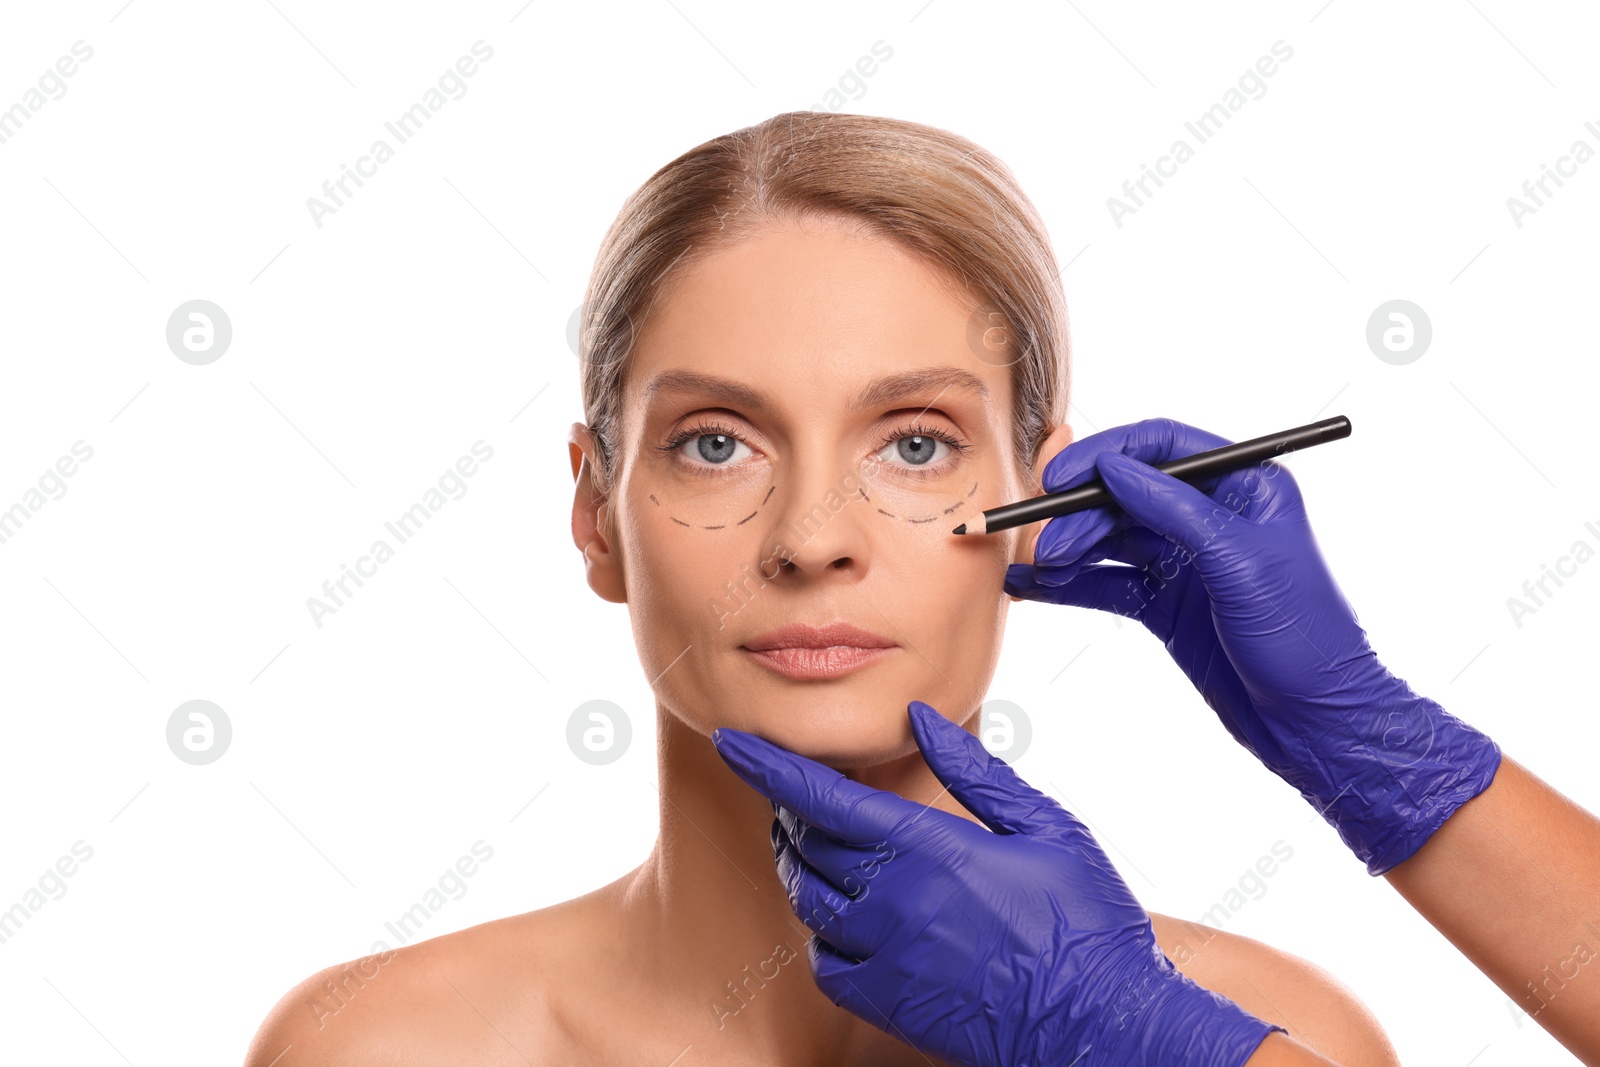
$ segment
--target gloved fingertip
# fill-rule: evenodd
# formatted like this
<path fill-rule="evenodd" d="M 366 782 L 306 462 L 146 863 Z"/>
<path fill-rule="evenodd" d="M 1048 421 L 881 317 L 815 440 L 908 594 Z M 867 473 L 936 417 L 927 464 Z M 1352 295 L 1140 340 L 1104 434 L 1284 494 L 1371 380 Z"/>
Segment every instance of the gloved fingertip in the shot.
<path fill-rule="evenodd" d="M 974 756 L 970 746 L 978 742 L 970 732 L 932 707 L 919 701 L 913 701 L 911 706 L 913 733 L 924 758 L 937 777 L 946 782 L 953 777 L 959 776 L 960 770 Z"/>
<path fill-rule="evenodd" d="M 1084 561 L 1080 559 L 1067 564 L 1042 566 L 1036 569 L 1033 582 L 1036 587 L 1058 588 L 1071 582 L 1082 569 Z"/>
<path fill-rule="evenodd" d="M 713 731 L 713 745 L 718 754 L 731 769 L 748 783 L 754 785 L 754 776 L 761 766 L 753 744 L 757 739 L 743 731 L 730 728 L 719 728 Z"/>
<path fill-rule="evenodd" d="M 928 704 L 919 700 L 913 700 L 907 705 L 913 734 L 920 748 L 926 751 L 931 744 L 935 743 L 937 726 L 932 720 L 939 719 L 948 722 L 942 714 Z"/>
<path fill-rule="evenodd" d="M 1008 596 L 1025 600 L 1035 598 L 1039 585 L 1036 579 L 1036 567 L 1028 564 L 1013 564 L 1008 567 L 1003 583 L 1003 590 Z"/>
<path fill-rule="evenodd" d="M 920 744 L 924 732 L 927 728 L 927 722 L 932 714 L 938 713 L 923 701 L 912 699 L 907 706 L 909 719 L 914 736 Z"/>
<path fill-rule="evenodd" d="M 734 735 L 739 732 L 728 728 L 717 728 L 712 731 L 711 738 L 716 749 L 725 759 L 743 751 L 738 739 Z"/>

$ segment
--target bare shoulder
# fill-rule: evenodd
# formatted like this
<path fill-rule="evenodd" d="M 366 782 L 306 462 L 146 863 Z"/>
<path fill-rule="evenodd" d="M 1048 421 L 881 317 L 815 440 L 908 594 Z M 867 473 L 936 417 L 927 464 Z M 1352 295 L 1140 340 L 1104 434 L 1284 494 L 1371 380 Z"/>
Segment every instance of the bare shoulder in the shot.
<path fill-rule="evenodd" d="M 583 897 L 324 968 L 292 987 L 268 1013 L 250 1045 L 244 1067 L 306 1067 L 337 1062 L 352 1067 L 450 1062 L 531 1065 L 571 1063 L 575 1040 L 558 992 L 572 983 L 573 942 L 581 940 L 588 911 L 609 886 Z"/>
<path fill-rule="evenodd" d="M 1257 940 L 1191 921 L 1150 913 L 1158 943 L 1177 969 L 1195 982 L 1230 999 L 1258 1018 L 1285 1027 L 1295 1039 L 1345 1067 L 1399 1067 L 1399 1058 L 1377 1018 L 1353 992 L 1330 973 L 1310 961 Z"/>

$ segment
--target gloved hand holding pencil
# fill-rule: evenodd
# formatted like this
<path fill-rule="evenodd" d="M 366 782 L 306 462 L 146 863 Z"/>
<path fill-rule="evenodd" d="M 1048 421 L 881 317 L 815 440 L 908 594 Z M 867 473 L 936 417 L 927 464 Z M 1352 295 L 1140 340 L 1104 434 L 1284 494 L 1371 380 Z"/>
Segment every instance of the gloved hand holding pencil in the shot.
<path fill-rule="evenodd" d="M 1110 611 L 1139 621 L 1156 635 L 1236 740 L 1307 798 L 1376 877 L 1410 857 L 1455 810 L 1490 786 L 1501 759 L 1496 742 L 1414 691 L 1381 663 L 1321 556 L 1294 476 L 1271 460 L 1190 484 L 1154 469 L 1155 464 L 1230 444 L 1225 439 L 1174 420 L 1153 419 L 1110 429 L 1069 444 L 1046 464 L 1040 479 L 1051 494 L 1100 478 L 1116 503 L 1051 518 L 1036 538 L 1034 564 L 1009 567 L 1004 589 L 1014 597 Z"/>

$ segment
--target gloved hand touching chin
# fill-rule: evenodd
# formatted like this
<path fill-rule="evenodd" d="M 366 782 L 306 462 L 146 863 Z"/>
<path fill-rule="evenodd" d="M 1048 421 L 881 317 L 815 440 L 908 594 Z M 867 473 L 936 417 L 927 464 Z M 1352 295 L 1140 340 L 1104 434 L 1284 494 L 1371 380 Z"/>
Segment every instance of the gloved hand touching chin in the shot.
<path fill-rule="evenodd" d="M 1136 619 L 1158 637 L 1235 739 L 1315 806 L 1375 877 L 1409 858 L 1455 810 L 1489 786 L 1501 761 L 1496 742 L 1413 690 L 1381 663 L 1319 552 L 1299 489 L 1290 473 L 1276 462 L 1247 467 L 1195 487 L 1154 469 L 1154 464 L 1229 444 L 1228 440 L 1173 420 L 1157 419 L 1120 426 L 1070 444 L 1048 462 L 1040 478 L 1046 493 L 1078 486 L 1099 476 L 1117 503 L 1050 519 L 1035 542 L 1035 564 L 1009 567 L 1004 589 L 1015 597 L 1100 609 Z"/>
<path fill-rule="evenodd" d="M 816 985 L 834 1002 L 925 1052 L 975 1067 L 1142 1065 L 1240 1067 L 1274 1027 L 1178 973 L 1156 943 L 1150 919 L 1085 826 L 1056 802 L 1024 783 L 1004 761 L 990 755 L 973 735 L 922 702 L 910 704 L 912 731 L 931 770 L 961 804 L 989 827 L 850 780 L 837 771 L 734 728 L 713 732 L 719 752 L 736 773 L 774 803 L 773 837 L 777 866 L 796 914 L 815 933 L 807 945 Z"/>

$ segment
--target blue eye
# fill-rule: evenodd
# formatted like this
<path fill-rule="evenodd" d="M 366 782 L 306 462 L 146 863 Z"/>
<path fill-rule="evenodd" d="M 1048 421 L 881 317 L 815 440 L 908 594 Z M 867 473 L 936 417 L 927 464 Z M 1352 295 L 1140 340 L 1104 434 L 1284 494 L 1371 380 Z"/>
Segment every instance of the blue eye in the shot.
<path fill-rule="evenodd" d="M 735 455 L 737 449 L 742 443 L 730 435 L 717 433 L 718 434 L 702 434 L 694 438 L 698 455 L 708 463 L 720 465 Z"/>
<path fill-rule="evenodd" d="M 955 453 L 965 453 L 972 448 L 948 433 L 922 426 L 910 426 L 894 431 L 878 451 L 878 461 L 900 469 L 902 473 L 924 477 L 946 474 L 954 464 Z M 890 457 L 886 453 L 894 449 Z"/>
<path fill-rule="evenodd" d="M 945 473 L 955 453 L 967 453 L 971 447 L 946 433 L 913 424 L 895 431 L 873 455 L 878 462 L 897 467 L 904 473 L 925 474 Z M 702 423 L 677 431 L 660 448 L 662 452 L 676 453 L 681 464 L 706 472 L 713 468 L 731 468 L 755 456 L 754 450 L 728 428 L 717 424 Z"/>
<path fill-rule="evenodd" d="M 679 453 L 683 462 L 694 467 L 729 467 L 753 454 L 749 446 L 737 437 L 723 429 L 711 426 L 690 427 L 680 433 L 664 447 L 664 451 Z"/>
<path fill-rule="evenodd" d="M 878 452 L 878 458 L 884 462 L 897 462 L 904 466 L 913 468 L 933 466 L 947 458 L 953 452 L 950 443 L 928 434 L 909 434 L 890 441 Z"/>

